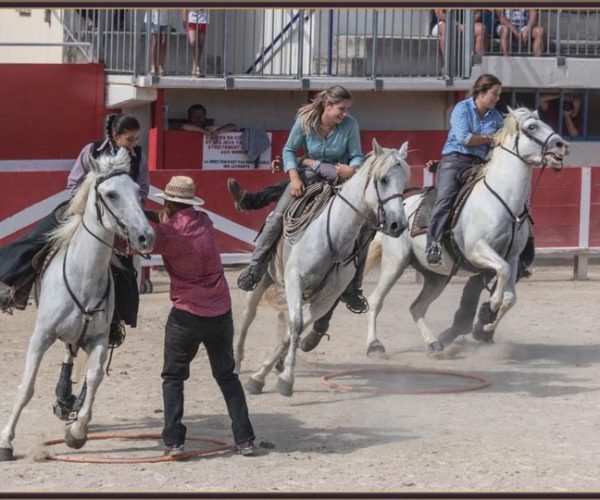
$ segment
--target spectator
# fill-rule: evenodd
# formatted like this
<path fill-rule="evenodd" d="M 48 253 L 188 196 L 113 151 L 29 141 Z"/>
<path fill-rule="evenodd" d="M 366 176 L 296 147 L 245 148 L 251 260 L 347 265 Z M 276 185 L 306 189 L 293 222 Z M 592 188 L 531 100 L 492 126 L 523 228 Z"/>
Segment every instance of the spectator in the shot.
<path fill-rule="evenodd" d="M 181 129 L 186 131 L 195 132 L 199 132 L 207 135 L 211 138 L 214 138 L 217 134 L 227 132 L 236 132 L 242 130 L 238 126 L 232 123 L 228 123 L 218 128 L 209 127 L 206 123 L 206 118 L 207 112 L 205 107 L 200 104 L 194 104 L 188 108 L 188 112 L 187 121 L 182 125 Z"/>
<path fill-rule="evenodd" d="M 147 213 L 156 232 L 154 251 L 163 256 L 165 267 L 170 277 L 170 297 L 173 304 L 165 329 L 163 378 L 164 426 L 162 434 L 165 447 L 165 455 L 175 456 L 183 454 L 187 428 L 182 422 L 184 411 L 184 383 L 189 378 L 190 366 L 198 351 L 200 344 L 204 344 L 214 377 L 218 384 L 225 400 L 232 425 L 236 451 L 243 455 L 255 454 L 254 433 L 248 414 L 246 399 L 238 377 L 234 372 L 233 340 L 234 332 L 231 308 L 231 300 L 213 230 L 213 225 L 206 213 L 194 210 L 194 206 L 203 204 L 202 200 L 195 196 L 195 185 L 193 179 L 183 176 L 173 176 L 160 196 L 166 201 L 161 224 L 157 213 Z"/>
<path fill-rule="evenodd" d="M 183 11 L 183 24 L 188 36 L 188 40 L 189 46 L 192 52 L 192 76 L 200 77 L 204 77 L 205 73 L 200 70 L 200 61 L 205 43 L 207 23 L 209 25 L 209 11 L 204 9 L 187 9 Z"/>
<path fill-rule="evenodd" d="M 563 116 L 562 129 L 559 131 L 560 100 L 561 93 L 550 93 L 540 95 L 539 104 L 539 109 L 540 117 L 561 135 L 577 136 L 581 135 L 581 96 L 576 94 L 568 93 L 564 93 L 563 97 L 562 116 Z"/>
<path fill-rule="evenodd" d="M 155 74 L 164 75 L 165 71 L 165 61 L 167 36 L 169 32 L 168 10 L 162 9 L 151 9 L 150 14 L 151 51 L 151 59 L 150 74 Z M 145 21 L 148 23 L 148 11 L 146 11 Z"/>
<path fill-rule="evenodd" d="M 431 36 L 439 36 L 439 49 L 443 59 L 445 55 L 446 12 L 446 9 L 434 9 L 435 15 L 437 19 L 437 23 L 432 27 Z M 477 54 L 483 54 L 486 35 L 485 27 L 482 22 L 482 14 L 481 10 L 474 10 L 474 52 Z M 464 10 L 456 10 L 456 25 L 459 31 L 464 33 Z"/>
<path fill-rule="evenodd" d="M 537 25 L 538 15 L 537 10 L 533 9 L 505 9 L 496 11 L 501 24 L 497 27 L 500 38 L 502 54 L 506 56 L 509 52 L 513 43 L 517 44 L 517 48 L 519 53 L 523 52 L 522 46 L 532 47 L 533 56 L 541 56 L 544 45 L 545 31 L 542 27 Z"/>

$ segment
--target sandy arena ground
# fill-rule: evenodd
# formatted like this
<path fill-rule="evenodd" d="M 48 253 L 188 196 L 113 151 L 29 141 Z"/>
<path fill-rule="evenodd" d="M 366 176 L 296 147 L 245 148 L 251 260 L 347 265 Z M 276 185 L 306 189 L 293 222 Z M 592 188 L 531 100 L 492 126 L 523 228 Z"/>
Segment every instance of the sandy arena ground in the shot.
<path fill-rule="evenodd" d="M 284 398 L 275 391 L 276 376 L 270 375 L 262 395 L 247 397 L 260 448 L 259 457 L 241 457 L 228 452 L 181 462 L 118 465 L 36 461 L 43 441 L 63 436 L 63 423 L 52 414 L 53 394 L 63 354 L 62 344 L 53 345 L 42 362 L 34 397 L 22 414 L 14 443 L 17 461 L 0 464 L 3 492 L 114 491 L 194 492 L 199 491 L 341 492 L 496 491 L 600 491 L 600 349 L 598 300 L 600 289 L 600 267 L 592 266 L 589 281 L 573 282 L 569 266 L 537 267 L 533 278 L 518 285 L 519 301 L 499 327 L 494 345 L 480 345 L 469 337 L 458 342 L 455 358 L 439 361 L 428 357 L 407 308 L 420 289 L 411 271 L 394 286 L 380 316 L 379 336 L 388 349 L 389 359 L 373 360 L 365 356 L 367 315 L 355 316 L 341 306 L 332 321 L 330 342 L 323 341 L 313 353 L 299 353 L 294 397 Z M 170 307 L 167 277 L 154 271 L 155 293 L 142 296 L 139 328 L 129 331 L 125 344 L 115 351 L 110 376 L 105 378 L 97 396 L 91 433 L 160 433 L 162 422 L 161 372 L 163 328 Z M 469 371 L 491 380 L 491 386 L 480 391 L 437 395 L 375 395 L 337 392 L 320 384 L 320 376 L 340 369 L 392 366 Z M 229 422 L 220 392 L 211 377 L 204 350 L 200 351 L 186 387 L 186 422 L 190 435 L 203 435 L 231 441 Z M 1 423 L 7 419 L 22 372 L 24 355 L 35 318 L 34 307 L 11 316 L 1 315 L 0 364 L 3 375 L 0 404 Z M 158 455 L 163 451 L 159 440 L 131 441 L 91 441 L 80 451 L 69 450 L 64 444 L 50 448 L 55 453 L 128 457 Z M 276 312 L 262 307 L 248 338 L 242 383 L 273 348 Z M 450 285 L 427 315 L 436 333 L 450 323 L 464 281 L 460 280 Z M 450 383 L 446 380 L 402 375 L 392 375 L 369 380 L 390 387 L 416 389 Z M 244 294 L 235 287 L 236 269 L 227 272 L 234 302 L 234 319 L 240 320 Z M 375 270 L 366 280 L 366 292 L 372 291 L 378 274 Z M 344 380 L 360 385 L 365 377 Z"/>

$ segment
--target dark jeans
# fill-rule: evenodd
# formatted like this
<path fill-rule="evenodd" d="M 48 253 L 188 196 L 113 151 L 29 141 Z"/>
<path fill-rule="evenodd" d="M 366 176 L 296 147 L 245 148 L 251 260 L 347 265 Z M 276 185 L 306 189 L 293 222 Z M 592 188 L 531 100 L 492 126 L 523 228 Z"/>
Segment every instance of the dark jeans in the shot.
<path fill-rule="evenodd" d="M 279 200 L 289 184 L 289 179 L 285 179 L 275 184 L 264 188 L 257 192 L 247 192 L 242 204 L 246 210 L 253 210 L 260 209 L 270 204 Z"/>
<path fill-rule="evenodd" d="M 184 383 L 190 376 L 190 365 L 196 354 L 201 343 L 205 346 L 213 375 L 223 394 L 232 423 L 233 436 L 236 444 L 255 439 L 242 386 L 234 369 L 235 365 L 232 348 L 234 331 L 231 311 L 218 317 L 201 317 L 172 307 L 166 326 L 164 348 L 164 364 L 162 373 L 164 409 L 164 426 L 162 434 L 165 445 L 184 444 L 186 435 L 186 428 L 182 421 L 184 410 Z"/>
<path fill-rule="evenodd" d="M 451 209 L 462 184 L 461 175 L 466 169 L 473 167 L 476 163 L 473 158 L 462 155 L 451 153 L 442 157 L 437 171 L 436 186 L 436 200 L 433 208 L 430 222 L 428 227 L 427 240 L 428 247 L 433 242 L 439 242 L 446 227 Z"/>

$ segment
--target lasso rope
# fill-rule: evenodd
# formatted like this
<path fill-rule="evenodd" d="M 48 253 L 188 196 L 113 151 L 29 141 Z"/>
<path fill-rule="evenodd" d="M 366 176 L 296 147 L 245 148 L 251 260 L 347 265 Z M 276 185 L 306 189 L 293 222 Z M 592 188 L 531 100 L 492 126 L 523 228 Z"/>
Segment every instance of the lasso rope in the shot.
<path fill-rule="evenodd" d="M 322 211 L 334 193 L 334 189 L 331 184 L 324 182 L 318 182 L 307 187 L 302 197 L 294 199 L 284 213 L 284 237 L 292 244 L 296 243 L 303 234 L 306 228 Z"/>

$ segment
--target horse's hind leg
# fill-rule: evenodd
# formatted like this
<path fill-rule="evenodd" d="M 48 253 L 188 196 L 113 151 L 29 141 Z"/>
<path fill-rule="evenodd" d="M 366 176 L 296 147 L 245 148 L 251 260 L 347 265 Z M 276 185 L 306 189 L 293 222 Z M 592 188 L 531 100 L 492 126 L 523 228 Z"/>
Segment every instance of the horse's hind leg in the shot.
<path fill-rule="evenodd" d="M 69 447 L 77 449 L 82 447 L 87 440 L 88 425 L 92 417 L 92 407 L 95 397 L 96 392 L 103 378 L 103 366 L 106 358 L 107 346 L 107 338 L 104 337 L 95 341 L 89 353 L 88 363 L 88 367 L 86 375 L 87 390 L 83 405 L 75 420 L 67 426 L 65 433 L 65 442 Z"/>
<path fill-rule="evenodd" d="M 462 293 L 459 308 L 456 312 L 454 317 L 453 324 L 438 336 L 438 340 L 444 344 L 448 344 L 455 340 L 459 335 L 464 335 L 470 333 L 472 329 L 479 300 L 482 291 L 493 276 L 492 272 L 475 275 L 470 277 L 466 283 Z"/>
<path fill-rule="evenodd" d="M 261 298 L 264 293 L 273 282 L 266 274 L 258 285 L 253 291 L 247 293 L 245 306 L 242 315 L 241 322 L 241 326 L 238 332 L 238 337 L 234 353 L 234 357 L 236 366 L 235 372 L 239 374 L 241 370 L 241 363 L 243 360 L 245 343 L 248 330 L 256 315 L 258 305 Z"/>
<path fill-rule="evenodd" d="M 18 388 L 14 405 L 9 420 L 0 434 L 0 461 L 13 460 L 13 448 L 12 444 L 15 434 L 15 430 L 18 420 L 23 409 L 31 399 L 34 393 L 34 387 L 37 374 L 43 355 L 49 347 L 55 340 L 55 338 L 48 336 L 46 332 L 36 330 L 32 337 L 28 348 L 24 373 L 21 383 Z"/>
<path fill-rule="evenodd" d="M 384 253 L 382 257 L 381 271 L 379 280 L 375 289 L 368 299 L 371 308 L 368 319 L 367 356 L 378 355 L 383 355 L 385 352 L 385 347 L 379 340 L 376 335 L 376 323 L 378 315 L 382 309 L 384 300 L 387 295 L 395 283 L 405 270 L 409 262 L 408 255 L 399 260 L 392 259 Z"/>
<path fill-rule="evenodd" d="M 439 352 L 443 350 L 443 344 L 437 340 L 429 328 L 425 320 L 425 315 L 431 303 L 437 299 L 446 286 L 449 277 L 436 274 L 425 270 L 422 274 L 424 278 L 423 288 L 415 301 L 410 306 L 409 310 L 424 340 L 429 352 Z"/>
<path fill-rule="evenodd" d="M 260 369 L 250 377 L 244 386 L 247 391 L 251 394 L 260 394 L 265 384 L 265 379 L 268 374 L 272 370 L 274 365 L 281 359 L 284 358 L 289 344 L 289 336 L 285 335 L 283 339 L 279 342 L 274 351 L 263 363 Z"/>

